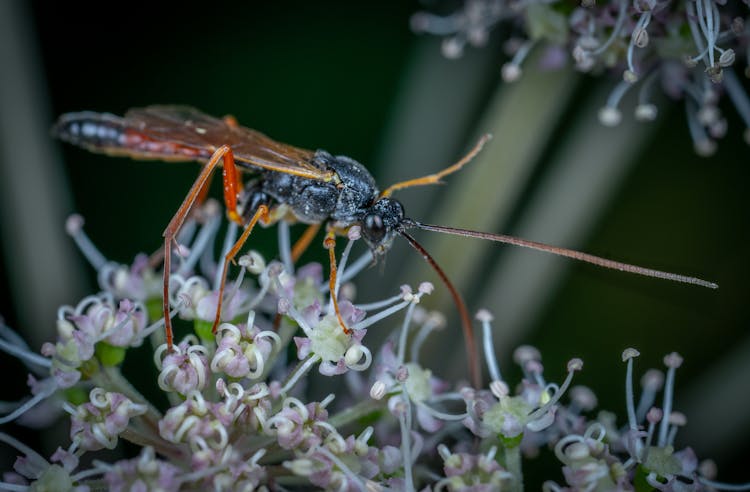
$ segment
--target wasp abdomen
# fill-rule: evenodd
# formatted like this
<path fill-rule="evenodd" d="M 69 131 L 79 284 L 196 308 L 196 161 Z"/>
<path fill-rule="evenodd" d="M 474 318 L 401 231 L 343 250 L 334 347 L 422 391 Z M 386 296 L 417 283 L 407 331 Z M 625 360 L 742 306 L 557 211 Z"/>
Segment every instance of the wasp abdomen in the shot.
<path fill-rule="evenodd" d="M 90 112 L 68 113 L 60 118 L 53 128 L 53 134 L 67 142 L 96 150 L 101 148 L 122 146 L 124 141 L 124 133 L 125 127 L 121 118 L 111 114 Z"/>
<path fill-rule="evenodd" d="M 85 112 L 64 114 L 53 127 L 53 134 L 63 140 L 91 151 L 119 155 L 128 155 L 134 158 L 155 158 L 169 160 L 200 160 L 210 158 L 211 152 L 207 149 L 185 145 L 171 141 L 156 139 L 133 127 L 126 119 L 107 113 Z"/>

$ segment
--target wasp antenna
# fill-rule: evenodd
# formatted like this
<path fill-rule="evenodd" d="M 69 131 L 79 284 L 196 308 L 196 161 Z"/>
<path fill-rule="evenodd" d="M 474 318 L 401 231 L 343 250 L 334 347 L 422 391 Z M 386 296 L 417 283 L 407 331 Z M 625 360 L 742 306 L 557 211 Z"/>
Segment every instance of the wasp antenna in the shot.
<path fill-rule="evenodd" d="M 417 186 L 429 185 L 442 183 L 441 178 L 458 171 L 472 160 L 481 150 L 485 144 L 492 138 L 491 134 L 487 133 L 482 135 L 472 149 L 458 161 L 452 165 L 442 170 L 437 173 L 393 184 L 381 193 L 380 198 L 390 197 L 394 191 L 401 189 Z"/>
<path fill-rule="evenodd" d="M 444 226 L 424 224 L 411 220 L 409 225 L 426 230 L 440 232 L 455 235 L 483 239 L 528 248 L 593 264 L 602 267 L 650 277 L 657 278 L 714 289 L 719 288 L 718 284 L 698 278 L 647 268 L 620 262 L 573 250 L 553 246 L 538 242 L 523 239 L 507 235 L 488 233 Z"/>
<path fill-rule="evenodd" d="M 472 324 L 465 302 L 455 287 L 441 268 L 427 251 L 410 235 L 402 229 L 398 231 L 407 241 L 427 262 L 435 271 L 448 289 L 458 309 L 461 320 L 465 341 L 470 373 L 474 387 L 480 389 L 481 381 L 481 374 L 480 363 L 473 331 Z"/>

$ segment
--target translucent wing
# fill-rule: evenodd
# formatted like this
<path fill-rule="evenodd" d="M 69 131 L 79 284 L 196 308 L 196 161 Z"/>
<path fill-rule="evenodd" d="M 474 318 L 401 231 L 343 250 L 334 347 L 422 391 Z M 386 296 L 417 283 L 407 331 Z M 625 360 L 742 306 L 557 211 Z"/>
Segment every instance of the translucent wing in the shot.
<path fill-rule="evenodd" d="M 160 142 L 167 142 L 171 145 L 190 148 L 201 151 L 201 155 L 209 155 L 222 145 L 228 145 L 233 151 L 235 160 L 269 170 L 305 176 L 314 179 L 330 179 L 330 173 L 315 166 L 313 158 L 314 152 L 278 142 L 257 131 L 237 125 L 233 120 L 216 118 L 205 114 L 191 107 L 179 106 L 150 106 L 145 108 L 130 109 L 125 115 L 124 121 L 129 129 L 149 139 Z"/>

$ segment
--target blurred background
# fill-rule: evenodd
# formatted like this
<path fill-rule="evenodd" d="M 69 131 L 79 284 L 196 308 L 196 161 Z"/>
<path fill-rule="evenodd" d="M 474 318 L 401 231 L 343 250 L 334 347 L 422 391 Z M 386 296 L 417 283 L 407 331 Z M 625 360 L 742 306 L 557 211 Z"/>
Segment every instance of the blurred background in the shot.
<path fill-rule="evenodd" d="M 96 291 L 96 277 L 64 233 L 64 219 L 72 212 L 83 214 L 89 235 L 108 258 L 128 264 L 137 253 L 157 250 L 163 230 L 198 172 L 198 165 L 138 161 L 94 155 L 51 139 L 49 128 L 62 112 L 89 110 L 123 114 L 128 108 L 154 104 L 188 104 L 214 115 L 232 114 L 243 124 L 296 146 L 347 155 L 365 164 L 382 186 L 437 171 L 458 159 L 485 131 L 495 136 L 480 156 L 443 186 L 405 190 L 398 194 L 410 216 L 425 222 L 511 234 L 641 265 L 705 278 L 719 283 L 718 291 L 628 275 L 505 246 L 423 232 L 414 233 L 457 284 L 472 312 L 484 307 L 495 313 L 496 349 L 503 372 L 511 382 L 519 380 L 510 355 L 518 344 L 534 344 L 541 350 L 548 379 L 561 381 L 567 359 L 581 357 L 586 365 L 576 381 L 594 388 L 601 407 L 625 417 L 623 348 L 638 348 L 637 375 L 652 367 L 663 368 L 662 356 L 675 350 L 686 358 L 677 374 L 676 409 L 688 415 L 688 425 L 678 437 L 679 447 L 690 444 L 700 458 L 715 458 L 722 481 L 747 481 L 750 452 L 750 343 L 747 308 L 750 255 L 747 250 L 750 209 L 746 199 L 749 148 L 742 138 L 743 123 L 728 103 L 721 105 L 731 128 L 712 158 L 695 155 L 681 104 L 661 101 L 659 118 L 653 123 L 636 123 L 626 99 L 622 124 L 614 129 L 601 126 L 596 115 L 615 83 L 611 77 L 589 77 L 569 71 L 535 71 L 533 56 L 520 80 L 510 85 L 501 81 L 503 28 L 494 31 L 485 49 L 469 49 L 460 60 L 444 59 L 439 38 L 416 35 L 409 30 L 409 16 L 421 9 L 445 10 L 445 5 L 410 2 L 282 2 L 274 4 L 210 2 L 199 7 L 136 1 L 104 7 L 94 2 L 28 2 L 0 1 L 0 251 L 0 314 L 35 347 L 54 337 L 56 308 Z M 466 375 L 464 352 L 456 348 L 461 334 L 455 310 L 436 276 L 406 244 L 395 244 L 383 268 L 370 268 L 357 284 L 363 302 L 395 292 L 401 283 L 435 282 L 437 290 L 424 305 L 444 311 L 449 326 L 431 340 L 425 355 L 438 375 L 455 379 Z M 27 393 L 23 367 L 4 357 L 6 400 L 17 400 Z M 252 247 L 272 255 L 277 235 L 272 228 L 252 237 Z M 30 434 L 25 441 L 39 451 L 53 444 Z M 317 241 L 302 261 L 324 260 Z"/>

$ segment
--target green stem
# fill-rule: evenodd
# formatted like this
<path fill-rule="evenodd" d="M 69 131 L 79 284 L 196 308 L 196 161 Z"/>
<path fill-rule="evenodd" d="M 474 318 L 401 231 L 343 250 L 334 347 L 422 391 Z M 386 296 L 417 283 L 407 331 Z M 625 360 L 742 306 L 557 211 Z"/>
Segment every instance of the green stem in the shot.
<path fill-rule="evenodd" d="M 520 446 L 518 445 L 504 447 L 505 463 L 505 467 L 507 471 L 513 475 L 514 479 L 510 490 L 513 492 L 523 492 L 523 485 L 522 464 Z"/>
<path fill-rule="evenodd" d="M 375 412 L 381 409 L 382 403 L 379 401 L 368 398 L 353 406 L 348 408 L 329 418 L 328 423 L 337 428 L 341 427 Z"/>
<path fill-rule="evenodd" d="M 142 447 L 151 446 L 157 453 L 176 461 L 184 461 L 188 455 L 172 443 L 166 441 L 156 435 L 147 434 L 131 425 L 118 436 L 123 439 Z"/>

